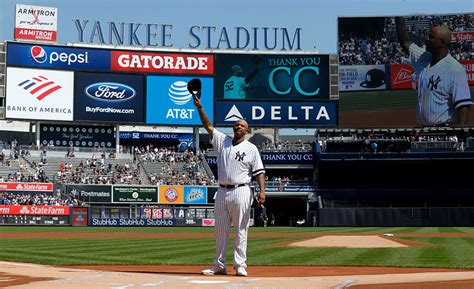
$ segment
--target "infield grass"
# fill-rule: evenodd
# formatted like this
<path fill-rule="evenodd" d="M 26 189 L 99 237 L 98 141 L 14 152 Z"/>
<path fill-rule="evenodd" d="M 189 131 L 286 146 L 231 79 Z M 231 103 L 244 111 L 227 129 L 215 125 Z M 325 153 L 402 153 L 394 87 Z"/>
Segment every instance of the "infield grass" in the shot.
<path fill-rule="evenodd" d="M 396 235 L 400 233 L 474 233 L 474 227 L 451 227 L 415 228 L 411 227 L 391 228 L 363 228 L 357 227 L 323 228 L 270 227 L 268 228 L 251 228 L 250 233 L 270 233 L 295 234 L 287 237 L 250 237 L 248 245 L 248 265 L 326 265 L 371 266 L 422 267 L 453 268 L 474 269 L 474 237 L 456 237 L 452 236 L 432 237 L 421 236 L 413 237 L 398 237 Z M 214 257 L 214 238 L 189 238 L 189 233 L 214 232 L 212 228 L 120 228 L 68 227 L 0 227 L 0 260 L 55 265 L 89 265 L 112 264 L 147 265 L 209 265 Z M 278 243 L 303 240 L 308 238 L 295 235 L 302 233 L 331 233 L 374 234 L 393 233 L 396 238 L 432 244 L 436 246 L 424 247 L 381 248 L 367 249 L 339 248 L 305 248 L 273 246 L 274 243 Z M 81 238 L 45 238 L 19 239 L 1 238 L 2 234 L 9 232 L 33 232 L 45 234 L 55 232 L 76 233 L 111 232 L 174 233 L 188 233 L 187 238 L 123 238 L 119 239 Z M 229 243 L 228 262 L 232 264 L 232 238 Z"/>

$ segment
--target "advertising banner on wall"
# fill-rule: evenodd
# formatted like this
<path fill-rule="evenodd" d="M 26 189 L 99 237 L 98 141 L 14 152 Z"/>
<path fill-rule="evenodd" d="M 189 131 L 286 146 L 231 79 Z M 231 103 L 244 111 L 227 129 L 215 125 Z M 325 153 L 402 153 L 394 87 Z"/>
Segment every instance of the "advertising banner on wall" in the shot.
<path fill-rule="evenodd" d="M 88 208 L 73 207 L 72 210 L 72 217 L 71 222 L 72 226 L 87 226 L 88 224 Z"/>
<path fill-rule="evenodd" d="M 52 42 L 56 42 L 57 36 L 57 22 L 58 12 L 57 8 L 53 7 L 36 6 L 30 5 L 16 4 L 15 23 L 15 27 L 14 34 L 15 40 L 31 40 Z"/>
<path fill-rule="evenodd" d="M 84 202 L 89 203 L 111 203 L 112 199 L 112 186 L 108 185 L 77 185 L 71 184 L 73 185 L 66 184 L 66 193 L 73 196 L 77 199 Z"/>
<path fill-rule="evenodd" d="M 349 66 L 339 66 L 339 91 L 350 91 L 373 90 L 383 90 L 387 88 L 386 84 L 389 82 L 388 76 L 386 73 L 385 65 L 353 65 Z"/>
<path fill-rule="evenodd" d="M 183 204 L 184 202 L 184 195 L 183 186 L 160 186 L 159 189 L 159 203 L 162 204 Z"/>
<path fill-rule="evenodd" d="M 79 69 L 84 70 L 101 70 L 110 71 L 110 50 L 101 49 L 69 47 L 70 46 L 61 46 L 37 44 L 17 43 L 7 42 L 7 65 L 50 68 L 55 68 L 67 70 Z"/>
<path fill-rule="evenodd" d="M 115 146 L 114 127 L 110 126 L 96 126 L 74 125 L 44 124 L 40 124 L 40 143 L 43 145 L 65 146 L 84 147 L 97 147 L 114 148 Z"/>
<path fill-rule="evenodd" d="M 460 62 L 464 67 L 466 70 L 468 81 L 469 85 L 474 85 L 474 60 L 461 60 Z"/>
<path fill-rule="evenodd" d="M 155 186 L 113 186 L 113 195 L 112 202 L 115 203 L 158 203 L 158 188 Z"/>
<path fill-rule="evenodd" d="M 261 156 L 263 164 L 307 164 L 311 165 L 314 164 L 314 154 L 309 152 L 261 152 Z M 217 156 L 205 156 L 206 161 L 210 167 L 217 167 Z"/>
<path fill-rule="evenodd" d="M 17 205 L 0 205 L 0 215 L 29 215 L 52 216 L 56 216 L 69 215 L 71 209 L 67 206 L 31 206 L 23 205 L 25 206 Z"/>
<path fill-rule="evenodd" d="M 90 218 L 90 226 L 113 227 L 156 227 L 175 226 L 176 220 L 174 219 L 145 219 L 117 218 Z"/>
<path fill-rule="evenodd" d="M 111 58 L 111 70 L 115 71 L 132 72 L 160 73 L 165 74 L 181 74 L 204 75 L 212 75 L 214 72 L 214 55 L 210 54 L 187 54 L 169 53 L 147 52 L 125 51 L 112 51 Z"/>
<path fill-rule="evenodd" d="M 207 204 L 207 188 L 204 186 L 185 186 L 184 189 L 184 204 Z"/>
<path fill-rule="evenodd" d="M 290 186 L 283 185 L 279 186 L 266 186 L 265 188 L 265 192 L 267 193 L 286 194 L 286 193 L 298 195 L 307 195 L 311 192 L 315 192 L 315 187 L 309 186 Z M 255 186 L 254 188 L 256 192 L 259 192 L 260 190 L 258 186 Z"/>
<path fill-rule="evenodd" d="M 74 72 L 19 68 L 7 67 L 7 73 L 6 105 L 6 118 L 22 119 L 72 121 L 73 119 L 73 86 Z"/>
<path fill-rule="evenodd" d="M 390 89 L 411 89 L 415 86 L 416 88 L 416 83 L 412 83 L 414 82 L 412 75 L 416 70 L 410 65 L 406 64 L 391 64 L 390 67 Z"/>
<path fill-rule="evenodd" d="M 215 94 L 217 99 L 252 100 L 297 100 L 304 101 L 329 99 L 329 56 L 316 54 L 312 55 L 276 54 L 267 55 L 259 54 L 249 54 L 216 54 L 216 61 Z"/>
<path fill-rule="evenodd" d="M 301 126 L 336 126 L 338 122 L 337 101 L 305 102 L 242 102 L 237 102 L 217 101 L 216 108 L 215 125 L 230 126 L 237 120 L 243 118 L 247 121 L 250 126 L 290 126 L 294 127 Z"/>
<path fill-rule="evenodd" d="M 454 32 L 451 34 L 451 38 L 452 42 L 461 42 L 469 41 L 474 42 L 474 31 L 465 31 L 463 32 Z"/>
<path fill-rule="evenodd" d="M 303 152 L 262 152 L 261 157 L 264 164 L 290 164 L 294 163 L 299 164 L 314 164 L 314 157 L 313 153 Z"/>
<path fill-rule="evenodd" d="M 52 192 L 53 190 L 53 184 L 51 183 L 28 183 L 8 182 L 0 182 L 0 191 L 13 192 Z"/>
<path fill-rule="evenodd" d="M 194 77 L 176 76 L 147 76 L 146 124 L 189 125 L 201 125 L 197 110 L 194 106 L 192 95 L 187 91 L 187 83 Z M 206 113 L 212 122 L 214 113 L 213 83 L 213 79 L 208 77 L 200 77 L 202 87 L 201 102 Z"/>
<path fill-rule="evenodd" d="M 76 72 L 75 77 L 75 87 L 74 116 L 75 120 L 101 122 L 142 123 L 144 120 L 144 99 L 143 76 L 139 75 L 113 74 Z"/>

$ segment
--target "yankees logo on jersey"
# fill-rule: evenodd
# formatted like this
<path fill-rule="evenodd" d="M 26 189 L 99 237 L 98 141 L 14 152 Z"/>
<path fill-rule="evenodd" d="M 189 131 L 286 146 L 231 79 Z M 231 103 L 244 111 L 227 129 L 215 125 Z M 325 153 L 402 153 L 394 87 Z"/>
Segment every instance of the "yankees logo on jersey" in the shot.
<path fill-rule="evenodd" d="M 432 76 L 429 78 L 428 86 L 431 91 L 436 90 L 438 89 L 438 85 L 441 80 L 440 76 L 437 76 L 436 80 L 435 78 L 434 80 L 434 75 L 430 75 Z"/>
<path fill-rule="evenodd" d="M 238 151 L 236 153 L 235 159 L 241 162 L 243 161 L 246 154 L 244 153 L 246 152 L 240 153 L 242 152 Z"/>

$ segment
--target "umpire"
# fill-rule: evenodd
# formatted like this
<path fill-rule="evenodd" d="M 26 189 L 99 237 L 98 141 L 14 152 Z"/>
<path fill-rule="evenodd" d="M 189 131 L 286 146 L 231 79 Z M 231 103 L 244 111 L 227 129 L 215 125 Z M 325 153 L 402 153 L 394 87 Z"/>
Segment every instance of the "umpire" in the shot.
<path fill-rule="evenodd" d="M 216 194 L 214 207 L 215 223 L 216 257 L 211 268 L 201 271 L 205 275 L 226 275 L 226 252 L 230 226 L 232 222 L 235 229 L 235 237 L 233 246 L 234 256 L 234 267 L 237 276 L 247 276 L 246 265 L 247 238 L 250 220 L 250 214 L 253 197 L 250 185 L 252 176 L 256 177 L 260 192 L 257 199 L 258 205 L 262 205 L 265 201 L 265 190 L 264 186 L 265 172 L 259 152 L 256 146 L 245 139 L 249 129 L 246 121 L 242 119 L 235 121 L 233 128 L 234 137 L 230 138 L 213 127 L 203 108 L 199 98 L 194 96 L 194 104 L 198 111 L 203 127 L 207 130 L 213 146 L 217 151 L 217 163 L 219 188 Z"/>

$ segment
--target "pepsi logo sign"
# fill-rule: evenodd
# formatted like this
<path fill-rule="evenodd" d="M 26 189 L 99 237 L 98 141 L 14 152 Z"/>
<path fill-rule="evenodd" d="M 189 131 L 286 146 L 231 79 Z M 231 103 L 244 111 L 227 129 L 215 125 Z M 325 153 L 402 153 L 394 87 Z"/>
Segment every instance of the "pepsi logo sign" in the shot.
<path fill-rule="evenodd" d="M 132 99 L 136 95 L 136 91 L 131 87 L 120 83 L 106 82 L 101 82 L 99 83 L 95 83 L 87 86 L 84 92 L 90 97 L 97 100 L 117 102 L 120 101 L 124 101 Z"/>
<path fill-rule="evenodd" d="M 46 62 L 47 58 L 47 55 L 44 49 L 40 46 L 34 46 L 32 47 L 30 52 L 32 57 L 34 61 L 38 63 L 42 63 Z"/>

